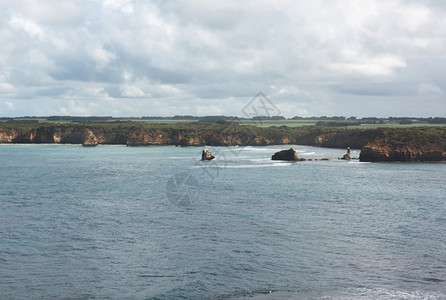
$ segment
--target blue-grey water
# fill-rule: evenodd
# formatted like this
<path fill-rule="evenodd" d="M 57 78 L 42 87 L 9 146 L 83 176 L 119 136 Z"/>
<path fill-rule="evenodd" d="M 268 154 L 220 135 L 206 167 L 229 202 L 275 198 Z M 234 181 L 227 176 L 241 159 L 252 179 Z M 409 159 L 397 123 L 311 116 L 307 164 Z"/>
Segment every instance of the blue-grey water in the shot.
<path fill-rule="evenodd" d="M 217 158 L 209 162 L 200 162 L 202 148 L 157 146 L 145 147 L 103 146 L 88 148 L 75 145 L 0 145 L 0 299 L 318 299 L 446 299 L 446 163 L 362 163 L 355 161 L 272 162 L 269 157 L 284 146 L 224 148 L 210 148 Z M 341 157 L 346 150 L 294 146 L 300 157 Z"/>

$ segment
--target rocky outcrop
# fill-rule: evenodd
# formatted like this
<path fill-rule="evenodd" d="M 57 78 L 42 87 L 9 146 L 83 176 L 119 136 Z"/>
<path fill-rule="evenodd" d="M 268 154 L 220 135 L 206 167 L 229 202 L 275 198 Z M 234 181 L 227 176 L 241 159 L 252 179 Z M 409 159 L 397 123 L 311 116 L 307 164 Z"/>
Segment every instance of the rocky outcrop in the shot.
<path fill-rule="evenodd" d="M 169 135 L 165 132 L 158 129 L 150 130 L 138 129 L 131 130 L 127 138 L 126 144 L 129 146 L 136 146 L 159 145 L 169 145 L 173 143 Z"/>
<path fill-rule="evenodd" d="M 385 161 L 442 161 L 446 160 L 446 127 L 419 127 L 421 128 L 393 129 L 388 128 L 386 129 L 377 130 L 375 137 L 371 139 L 361 148 L 360 161 L 370 162 Z"/>
<path fill-rule="evenodd" d="M 0 143 L 55 143 L 82 144 L 86 146 L 92 146 L 100 144 L 125 144 L 131 146 L 162 145 L 202 146 L 236 146 L 275 145 L 294 144 L 336 148 L 361 148 L 360 161 L 435 161 L 446 160 L 446 127 L 392 128 L 362 130 L 358 129 L 327 128 L 316 126 L 288 127 L 284 126 L 263 128 L 233 124 L 214 125 L 195 123 L 183 124 L 150 124 L 135 122 L 119 122 L 83 124 L 36 124 L 0 122 Z M 342 159 L 349 159 L 351 154 L 347 153 Z M 288 160 L 300 160 L 292 155 Z"/>
<path fill-rule="evenodd" d="M 290 148 L 290 149 L 277 152 L 272 156 L 272 160 L 276 160 L 293 161 L 298 161 L 300 160 L 296 152 L 293 148 Z"/>
<path fill-rule="evenodd" d="M 89 129 L 85 129 L 85 137 L 83 142 L 82 145 L 85 146 L 90 147 L 99 145 L 98 144 L 98 140 L 94 133 Z"/>
<path fill-rule="evenodd" d="M 24 127 L 15 129 L 3 129 L 0 121 L 0 143 L 50 143 L 91 144 L 124 144 L 131 146 L 164 145 L 199 146 L 209 145 L 214 146 L 243 146 L 268 145 L 297 144 L 337 148 L 344 147 L 347 141 L 354 145 L 362 143 L 358 148 L 363 145 L 364 136 L 358 131 L 352 130 L 345 132 L 341 130 L 330 130 L 326 134 L 323 128 L 310 126 L 299 129 L 285 127 L 281 128 L 261 128 L 228 124 L 222 127 L 204 127 L 200 124 L 194 124 L 187 126 L 183 129 L 175 129 L 175 126 L 160 125 L 159 128 L 147 128 L 143 125 L 131 124 L 132 126 L 123 126 L 119 123 L 95 124 L 88 125 L 74 124 L 40 125 L 36 123 L 35 128 Z M 89 134 L 84 133 L 87 129 Z M 90 138 L 92 133 L 94 137 Z"/>
<path fill-rule="evenodd" d="M 215 158 L 210 151 L 205 149 L 205 150 L 202 151 L 202 159 L 200 160 L 207 161 L 211 160 Z"/>
<path fill-rule="evenodd" d="M 0 143 L 13 143 L 15 139 L 16 139 L 24 133 L 14 129 L 10 130 L 6 130 L 0 129 Z"/>
<path fill-rule="evenodd" d="M 340 159 L 345 160 L 349 160 L 351 159 L 350 154 L 351 154 L 351 150 L 350 147 L 347 147 L 347 153 L 343 155 L 344 156 Z"/>
<path fill-rule="evenodd" d="M 302 144 L 321 147 L 336 148 L 345 148 L 349 147 L 355 149 L 360 149 L 364 145 L 372 138 L 376 135 L 376 130 L 370 129 L 366 130 L 344 129 L 331 129 L 329 132 L 321 133 L 317 130 L 310 132 L 307 136 L 307 140 L 300 143 L 301 138 L 297 138 L 297 144 Z"/>
<path fill-rule="evenodd" d="M 446 150 L 444 146 L 433 144 L 428 144 L 420 146 L 409 145 L 394 145 L 386 143 L 384 139 L 376 139 L 369 142 L 361 148 L 361 151 L 359 159 L 363 162 L 371 162 L 398 161 L 402 162 L 415 161 L 442 161 L 446 160 Z"/>

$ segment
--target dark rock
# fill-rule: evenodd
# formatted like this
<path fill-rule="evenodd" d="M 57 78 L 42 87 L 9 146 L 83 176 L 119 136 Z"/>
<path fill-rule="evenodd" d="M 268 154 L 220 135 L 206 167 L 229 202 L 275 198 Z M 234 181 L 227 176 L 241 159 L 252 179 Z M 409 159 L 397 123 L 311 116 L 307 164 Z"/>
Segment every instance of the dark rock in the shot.
<path fill-rule="evenodd" d="M 272 160 L 277 160 L 294 161 L 298 161 L 300 160 L 296 152 L 293 148 L 290 148 L 290 149 L 277 152 L 272 156 Z"/>
<path fill-rule="evenodd" d="M 205 149 L 205 150 L 202 151 L 202 159 L 200 160 L 211 160 L 215 158 L 210 151 Z"/>

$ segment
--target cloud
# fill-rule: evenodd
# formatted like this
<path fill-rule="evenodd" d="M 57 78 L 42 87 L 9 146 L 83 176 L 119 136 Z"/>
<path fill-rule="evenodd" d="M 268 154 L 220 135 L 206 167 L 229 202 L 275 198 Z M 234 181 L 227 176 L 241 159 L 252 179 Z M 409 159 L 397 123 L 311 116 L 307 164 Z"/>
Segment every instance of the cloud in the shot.
<path fill-rule="evenodd" d="M 40 39 L 42 39 L 44 33 L 41 27 L 36 24 L 30 20 L 28 20 L 18 17 L 14 16 L 10 21 L 10 25 L 14 28 L 19 30 L 23 30 L 26 33 L 31 37 L 36 37 Z"/>
<path fill-rule="evenodd" d="M 5 103 L 7 107 L 9 110 L 14 110 L 12 111 L 16 110 L 13 103 L 9 102 L 10 101 L 5 101 Z"/>
<path fill-rule="evenodd" d="M 5 0 L 4 2 L 10 6 L 15 13 L 22 15 L 26 18 L 30 18 L 37 22 L 52 25 L 73 25 L 79 23 L 84 17 L 86 13 L 86 6 L 76 1 L 66 0 L 61 1 L 55 0 L 41 0 L 37 1 L 29 0 Z"/>
<path fill-rule="evenodd" d="M 37 111 L 43 114 L 126 115 L 224 114 L 241 115 L 241 109 L 258 91 L 264 91 L 286 116 L 303 115 L 368 115 L 371 110 L 378 116 L 417 114 L 408 103 L 425 102 L 422 114 L 433 115 L 446 111 L 443 93 L 446 89 L 445 58 L 446 48 L 446 6 L 440 1 L 369 0 L 309 1 L 278 0 L 274 2 L 263 0 L 205 2 L 196 0 L 164 1 L 106 0 L 102 1 L 8 0 L 0 3 L 0 97 L 17 107 L 14 114 L 35 115 Z"/>
<path fill-rule="evenodd" d="M 129 14 L 133 13 L 134 10 L 133 9 L 132 1 L 128 0 L 104 0 L 103 3 L 104 6 L 113 9 L 117 9 L 123 12 L 124 13 Z"/>
<path fill-rule="evenodd" d="M 444 90 L 433 84 L 429 83 L 423 83 L 418 86 L 418 93 L 423 96 L 444 96 L 445 94 Z"/>

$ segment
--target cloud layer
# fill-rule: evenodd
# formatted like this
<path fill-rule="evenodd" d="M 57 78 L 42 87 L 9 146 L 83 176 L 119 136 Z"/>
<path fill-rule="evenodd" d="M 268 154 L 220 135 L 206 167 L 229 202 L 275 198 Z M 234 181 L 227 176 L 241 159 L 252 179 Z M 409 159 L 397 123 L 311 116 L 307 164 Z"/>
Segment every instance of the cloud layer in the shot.
<path fill-rule="evenodd" d="M 337 115 L 352 116 L 446 116 L 446 6 L 443 1 L 372 0 L 308 1 L 279 0 L 239 1 L 152 1 L 106 0 L 102 1 L 8 0 L 0 2 L 0 116 L 39 115 L 103 115 L 126 116 L 190 114 L 195 115 L 242 115 L 241 110 L 257 92 L 263 91 L 285 116 Z"/>

